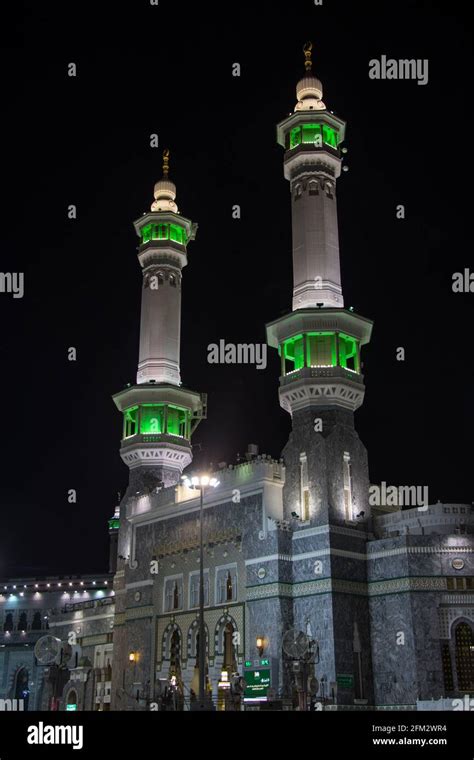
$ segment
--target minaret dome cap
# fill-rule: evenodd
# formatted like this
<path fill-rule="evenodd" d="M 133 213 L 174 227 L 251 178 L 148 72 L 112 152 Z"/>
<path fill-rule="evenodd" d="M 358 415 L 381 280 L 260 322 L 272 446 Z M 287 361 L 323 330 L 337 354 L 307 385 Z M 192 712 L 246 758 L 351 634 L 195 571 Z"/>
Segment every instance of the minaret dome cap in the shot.
<path fill-rule="evenodd" d="M 163 178 L 157 182 L 154 187 L 154 197 L 155 199 L 151 206 L 151 210 L 155 212 L 162 211 L 171 211 L 178 213 L 177 205 L 175 204 L 176 192 L 176 185 L 168 178 L 169 166 L 169 151 L 167 148 L 163 153 Z"/>
<path fill-rule="evenodd" d="M 303 50 L 305 57 L 305 68 L 306 72 L 304 77 L 300 79 L 296 88 L 297 102 L 294 111 L 308 110 L 324 110 L 326 107 L 322 100 L 323 92 L 323 87 L 321 82 L 312 72 L 312 63 L 311 54 L 313 46 L 310 41 L 304 45 Z"/>
<path fill-rule="evenodd" d="M 316 98 L 321 101 L 323 94 L 323 89 L 321 81 L 313 75 L 309 74 L 302 78 L 298 83 L 296 88 L 297 100 L 299 101 L 309 97 Z"/>
<path fill-rule="evenodd" d="M 162 179 L 155 184 L 154 189 L 154 197 L 156 201 L 162 198 L 166 198 L 172 200 L 176 199 L 176 186 L 171 180 L 167 179 Z"/>

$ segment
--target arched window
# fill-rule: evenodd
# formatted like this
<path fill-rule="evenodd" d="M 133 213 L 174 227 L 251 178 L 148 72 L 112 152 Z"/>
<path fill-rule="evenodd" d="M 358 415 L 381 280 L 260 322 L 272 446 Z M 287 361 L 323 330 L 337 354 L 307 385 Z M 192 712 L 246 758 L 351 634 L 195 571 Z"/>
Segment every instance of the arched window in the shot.
<path fill-rule="evenodd" d="M 169 636 L 169 674 L 168 676 L 169 686 L 166 705 L 166 709 L 177 710 L 182 710 L 184 706 L 183 695 L 184 690 L 181 672 L 181 665 L 180 661 L 181 653 L 181 635 L 179 630 L 176 626 L 172 631 L 164 634 Z"/>
<path fill-rule="evenodd" d="M 172 287 L 176 287 L 176 276 L 172 274 L 170 274 L 169 279 L 170 284 Z"/>
<path fill-rule="evenodd" d="M 21 612 L 19 617 L 17 630 L 22 631 L 26 631 L 27 629 L 27 616 L 26 612 Z"/>
<path fill-rule="evenodd" d="M 230 622 L 225 625 L 223 638 L 224 648 L 223 664 L 222 669 L 226 671 L 230 674 L 237 671 L 237 666 L 235 654 L 234 639 L 234 626 Z"/>
<path fill-rule="evenodd" d="M 228 601 L 232 601 L 233 599 L 233 586 L 232 579 L 230 571 L 227 573 L 226 586 L 226 600 Z"/>
<path fill-rule="evenodd" d="M 68 692 L 68 693 L 66 701 L 66 705 L 67 709 L 72 710 L 77 710 L 77 705 L 78 703 L 77 692 L 73 689 Z"/>
<path fill-rule="evenodd" d="M 172 634 L 170 642 L 170 660 L 172 663 L 178 661 L 180 654 L 180 639 L 179 634 L 176 629 Z"/>
<path fill-rule="evenodd" d="M 310 181 L 309 184 L 309 194 L 312 195 L 318 195 L 318 182 L 316 181 Z"/>
<path fill-rule="evenodd" d="M 461 623 L 456 627 L 455 636 L 455 657 L 458 687 L 458 691 L 470 691 L 474 690 L 474 633 L 470 626 L 466 623 Z"/>
<path fill-rule="evenodd" d="M 158 272 L 158 287 L 162 286 L 164 283 L 164 273 L 162 272 Z"/>
<path fill-rule="evenodd" d="M 183 581 L 181 577 L 177 579 L 172 577 L 165 580 L 165 598 L 164 602 L 165 606 L 165 611 L 170 612 L 174 610 L 182 609 L 183 603 Z"/>
<path fill-rule="evenodd" d="M 173 589 L 173 609 L 179 609 L 180 604 L 179 595 L 179 591 L 177 582 L 175 582 Z"/>
<path fill-rule="evenodd" d="M 13 625 L 13 616 L 11 612 L 8 612 L 5 617 L 5 621 L 3 627 L 5 632 L 8 631 L 12 631 L 14 626 Z"/>
<path fill-rule="evenodd" d="M 41 624 L 41 613 L 39 612 L 35 612 L 33 616 L 33 618 L 31 628 L 33 630 L 41 630 L 42 625 Z"/>

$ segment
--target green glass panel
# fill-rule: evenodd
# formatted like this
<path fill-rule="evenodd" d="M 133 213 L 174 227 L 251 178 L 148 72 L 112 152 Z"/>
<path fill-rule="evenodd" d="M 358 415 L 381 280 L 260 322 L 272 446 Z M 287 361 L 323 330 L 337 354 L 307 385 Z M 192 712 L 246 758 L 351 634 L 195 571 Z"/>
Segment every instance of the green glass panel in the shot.
<path fill-rule="evenodd" d="M 158 434 L 163 432 L 164 409 L 164 405 L 143 405 L 140 410 L 140 433 L 145 434 Z"/>
<path fill-rule="evenodd" d="M 321 141 L 321 124 L 304 124 L 303 127 L 303 143 L 313 143 Z"/>
<path fill-rule="evenodd" d="M 124 411 L 124 430 L 123 434 L 125 438 L 129 437 L 137 433 L 137 416 L 138 406 L 134 406 Z"/>
<path fill-rule="evenodd" d="M 152 234 L 152 224 L 148 224 L 143 227 L 141 231 L 142 233 L 142 240 L 143 244 L 147 243 L 151 238 Z"/>
<path fill-rule="evenodd" d="M 304 342 L 302 336 L 294 340 L 294 343 L 295 369 L 301 369 L 304 365 Z"/>
<path fill-rule="evenodd" d="M 290 132 L 290 149 L 292 149 L 301 143 L 301 128 L 302 127 L 298 126 L 293 128 Z"/>
<path fill-rule="evenodd" d="M 167 430 L 168 434 L 185 437 L 186 433 L 186 422 L 187 410 L 178 407 L 170 406 L 168 407 Z"/>
<path fill-rule="evenodd" d="M 358 341 L 351 336 L 340 333 L 339 336 L 339 349 L 340 365 L 345 368 L 354 370 L 359 372 L 358 351 Z"/>
<path fill-rule="evenodd" d="M 336 345 L 334 332 L 321 332 L 319 333 L 308 333 L 307 340 L 308 364 L 315 367 L 322 366 L 336 366 Z"/>
<path fill-rule="evenodd" d="M 170 227 L 170 239 L 174 241 L 179 243 L 184 244 L 184 232 L 183 228 L 177 225 L 171 224 Z"/>
<path fill-rule="evenodd" d="M 338 143 L 338 135 L 336 130 L 325 124 L 323 124 L 323 141 L 335 149 L 337 149 Z"/>
<path fill-rule="evenodd" d="M 303 335 L 299 335 L 287 340 L 284 344 L 284 353 L 285 359 L 289 360 L 293 365 L 292 369 L 301 369 L 304 365 Z"/>

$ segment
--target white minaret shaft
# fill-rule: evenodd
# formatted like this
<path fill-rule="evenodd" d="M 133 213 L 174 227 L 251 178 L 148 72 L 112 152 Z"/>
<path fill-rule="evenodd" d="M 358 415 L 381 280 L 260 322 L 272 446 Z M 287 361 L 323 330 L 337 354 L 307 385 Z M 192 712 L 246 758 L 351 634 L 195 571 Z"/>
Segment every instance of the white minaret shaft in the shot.
<path fill-rule="evenodd" d="M 187 263 L 186 245 L 189 237 L 188 225 L 177 220 L 178 210 L 175 202 L 176 187 L 168 178 L 169 151 L 164 151 L 163 179 L 156 183 L 154 190 L 154 200 L 150 213 L 146 215 L 146 224 L 140 219 L 140 229 L 142 241 L 139 257 L 143 270 L 139 358 L 137 384 L 151 382 L 180 385 L 181 270 Z"/>
<path fill-rule="evenodd" d="M 137 384 L 153 381 L 157 383 L 181 384 L 179 363 L 180 359 L 181 286 L 180 268 L 160 265 L 159 271 L 144 270 L 141 309 L 139 361 L 137 376 Z"/>
<path fill-rule="evenodd" d="M 343 137 L 345 124 L 328 112 L 322 99 L 323 91 L 321 82 L 311 72 L 311 43 L 305 46 L 305 60 L 306 74 L 297 84 L 297 101 L 291 121 L 292 125 L 286 136 L 285 175 L 290 182 L 291 191 L 293 262 L 294 283 L 293 292 L 293 310 L 318 307 L 343 307 L 340 266 L 336 192 L 336 180 L 340 173 L 340 160 L 338 146 Z"/>

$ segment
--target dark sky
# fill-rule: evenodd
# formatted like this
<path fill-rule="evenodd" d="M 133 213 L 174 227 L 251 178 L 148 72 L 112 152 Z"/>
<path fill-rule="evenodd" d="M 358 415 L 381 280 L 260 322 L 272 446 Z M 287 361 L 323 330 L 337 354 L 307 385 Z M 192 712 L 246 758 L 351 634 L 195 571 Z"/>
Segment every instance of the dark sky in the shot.
<path fill-rule="evenodd" d="M 267 369 L 207 363 L 207 345 L 222 338 L 232 342 L 264 342 L 264 325 L 291 307 L 292 281 L 289 187 L 282 173 L 283 150 L 276 144 L 275 126 L 295 105 L 295 85 L 303 72 L 302 44 L 309 38 L 315 45 L 315 71 L 322 80 L 326 105 L 347 121 L 347 171 L 337 183 L 343 289 L 346 303 L 375 322 L 373 337 L 363 356 L 367 392 L 364 405 L 356 414 L 356 426 L 368 449 L 371 481 L 429 486 L 430 500 L 472 501 L 473 343 L 473 294 L 452 294 L 452 273 L 473 265 L 470 206 L 468 105 L 472 97 L 469 25 L 448 2 L 341 3 L 335 0 L 247 4 L 160 0 L 158 8 L 136 1 L 103 4 L 108 17 L 99 15 L 99 4 L 32 4 L 8 26 L 7 47 L 2 58 L 3 168 L 2 272 L 25 272 L 25 298 L 0 293 L 2 436 L 0 575 L 28 572 L 93 572 L 107 568 L 107 519 L 113 512 L 117 491 L 125 489 L 128 473 L 118 454 L 122 422 L 110 396 L 135 379 L 138 351 L 141 277 L 132 222 L 150 207 L 154 182 L 161 177 L 161 149 L 168 145 L 180 212 L 200 224 L 196 241 L 190 244 L 183 284 L 181 372 L 185 386 L 208 393 L 209 417 L 194 434 L 201 462 L 233 461 L 250 441 L 277 457 L 289 436 L 290 419 L 278 404 L 279 360 L 271 350 Z M 413 81 L 373 81 L 368 78 L 368 60 L 381 57 L 429 59 L 429 84 L 421 87 Z M 68 222 L 65 211 L 70 203 L 78 206 L 78 220 Z M 406 220 L 395 220 L 395 205 L 405 204 Z M 68 62 L 77 63 L 78 78 L 66 77 Z M 406 347 L 406 362 L 395 361 L 396 346 Z M 78 362 L 67 362 L 67 347 L 77 347 Z M 149 147 L 149 134 L 159 133 L 160 150 Z M 241 204 L 242 219 L 232 220 L 231 205 Z M 69 488 L 77 488 L 78 504 L 66 501 Z M 241 78 L 231 77 L 232 62 L 241 63 Z"/>

